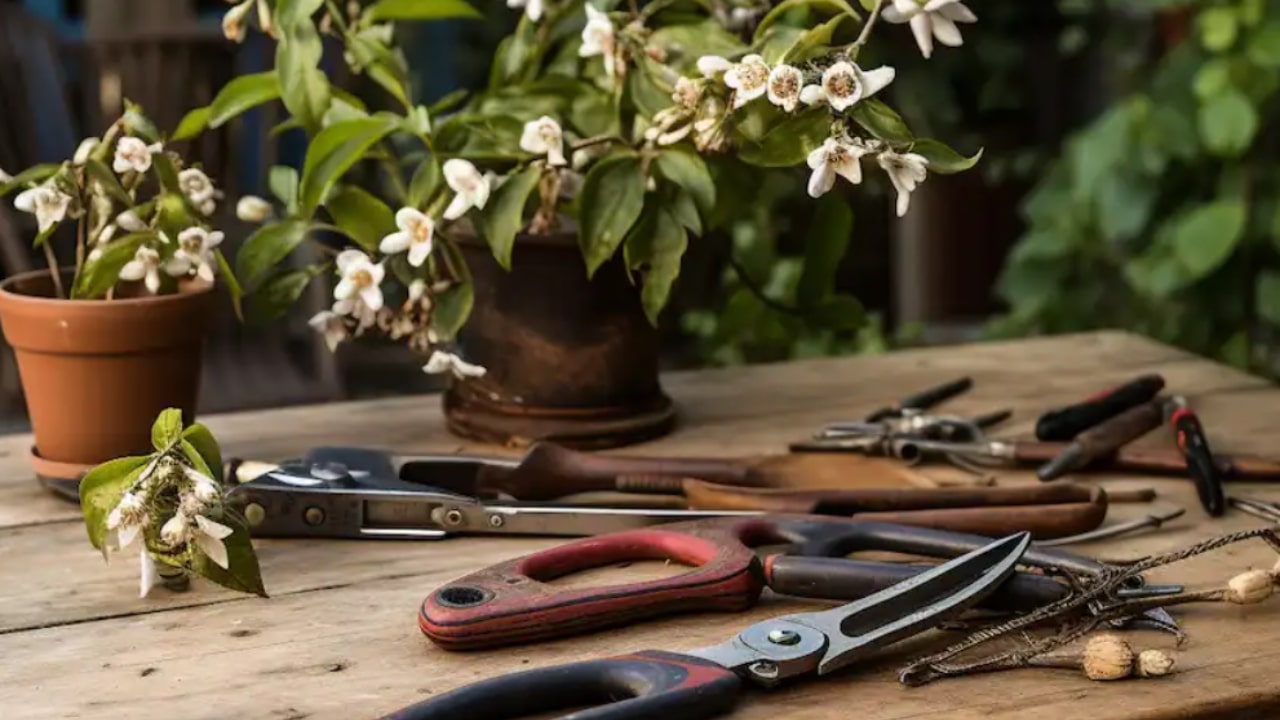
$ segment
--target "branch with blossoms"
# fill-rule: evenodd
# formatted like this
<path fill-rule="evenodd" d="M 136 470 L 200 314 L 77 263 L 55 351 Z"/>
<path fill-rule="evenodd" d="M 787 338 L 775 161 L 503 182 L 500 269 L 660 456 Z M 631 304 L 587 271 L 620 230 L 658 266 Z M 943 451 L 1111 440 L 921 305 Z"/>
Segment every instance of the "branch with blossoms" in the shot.
<path fill-rule="evenodd" d="M 80 499 L 90 543 L 102 552 L 104 559 L 138 548 L 141 569 L 140 596 L 145 597 L 159 584 L 174 590 L 184 590 L 193 574 L 234 590 L 266 596 L 245 519 L 224 503 L 223 470 L 220 448 L 210 432 L 199 423 L 183 428 L 180 410 L 170 409 L 160 413 L 152 429 L 154 454 L 116 459 L 93 468 L 80 482 Z"/>
<path fill-rule="evenodd" d="M 183 158 L 165 148 L 164 140 L 138 107 L 128 102 L 126 111 L 102 136 L 82 140 L 71 159 L 59 164 L 37 165 L 11 177 L 0 171 L 0 197 L 16 192 L 14 207 L 35 216 L 38 232 L 33 244 L 44 251 L 57 298 L 94 299 L 177 292 L 181 280 L 197 280 L 211 285 L 221 275 L 238 303 L 239 286 L 219 248 L 224 233 L 211 228 L 211 217 L 223 195 L 200 167 L 184 167 Z M 76 227 L 75 260 L 68 265 L 59 260 L 49 239 L 59 227 L 74 220 Z M 71 274 L 69 287 L 63 276 L 69 269 Z"/>
<path fill-rule="evenodd" d="M 874 31 L 897 24 L 909 25 L 926 57 L 936 41 L 949 47 L 963 43 L 957 24 L 977 19 L 957 0 L 860 0 L 794 0 L 728 5 L 600 0 L 508 0 L 523 13 L 516 29 L 496 50 L 488 87 L 473 94 L 453 94 L 429 106 L 413 100 L 403 54 L 394 42 L 396 21 L 480 17 L 461 0 L 445 5 L 388 0 L 339 4 L 331 0 L 243 0 L 228 12 L 223 30 L 240 42 L 253 22 L 277 42 L 275 70 L 236 78 L 208 106 L 190 112 L 176 134 L 186 138 L 264 103 L 280 101 L 290 113 L 286 128 L 306 133 L 310 144 L 302 169 L 273 168 L 270 182 L 274 199 L 242 198 L 241 217 L 264 223 L 237 258 L 237 273 L 268 313 L 281 312 L 316 278 L 335 272 L 334 306 L 311 320 L 332 347 L 367 333 L 381 332 L 431 358 L 423 368 L 477 381 L 484 373 L 450 350 L 474 302 L 471 275 L 457 244 L 473 236 L 487 243 L 500 266 L 513 268 L 520 234 L 578 233 L 587 275 L 618 258 L 631 272 L 649 318 L 654 324 L 665 306 L 689 243 L 729 219 L 746 214 L 731 193 L 719 192 L 725 174 L 808 171 L 807 192 L 816 199 L 830 192 L 839 180 L 861 184 L 864 161 L 880 168 L 896 191 L 898 215 L 908 212 L 911 195 L 931 173 L 960 172 L 977 162 L 934 140 L 915 137 L 900 116 L 881 100 L 897 74 L 889 64 L 863 69 L 859 56 Z M 325 35 L 336 40 L 351 71 L 368 78 L 386 94 L 369 104 L 331 85 L 320 68 Z M 346 236 L 346 245 L 301 268 L 284 262 L 298 246 L 326 233 Z"/>

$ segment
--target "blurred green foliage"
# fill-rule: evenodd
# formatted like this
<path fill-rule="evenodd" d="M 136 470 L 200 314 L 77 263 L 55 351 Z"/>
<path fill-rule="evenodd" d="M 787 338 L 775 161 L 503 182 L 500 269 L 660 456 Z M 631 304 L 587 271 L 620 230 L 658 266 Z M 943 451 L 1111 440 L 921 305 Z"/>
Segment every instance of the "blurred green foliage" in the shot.
<path fill-rule="evenodd" d="M 1079 18 L 1109 11 L 1106 34 L 1126 49 L 1130 74 L 1120 78 L 1118 97 L 1111 107 L 1071 139 L 1022 207 L 1029 228 L 1010 256 L 998 289 L 1012 310 L 990 328 L 997 337 L 1121 327 L 1257 372 L 1280 375 L 1276 359 L 1280 308 L 1280 166 L 1275 127 L 1280 76 L 1280 0 L 1132 0 L 1123 4 L 1126 16 L 1117 16 L 1113 2 L 1072 0 Z"/>

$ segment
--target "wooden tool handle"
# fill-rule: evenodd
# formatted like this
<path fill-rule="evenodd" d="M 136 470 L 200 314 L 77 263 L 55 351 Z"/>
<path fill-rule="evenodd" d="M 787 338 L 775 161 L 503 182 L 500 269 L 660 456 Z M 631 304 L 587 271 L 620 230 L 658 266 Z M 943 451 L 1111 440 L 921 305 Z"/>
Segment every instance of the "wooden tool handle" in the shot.
<path fill-rule="evenodd" d="M 1074 441 L 1084 448 L 1085 458 L 1090 460 L 1108 455 L 1162 425 L 1164 417 L 1162 405 L 1156 401 L 1150 401 L 1129 409 L 1102 423 L 1079 434 Z"/>
<path fill-rule="evenodd" d="M 1031 533 L 1033 540 L 1045 540 L 1075 535 L 1095 529 L 1101 525 L 1107 513 L 1107 504 L 1104 500 L 1099 502 L 1067 503 L 1040 505 L 954 508 L 885 512 L 868 512 L 856 514 L 856 519 L 871 522 L 883 522 L 994 537 L 1000 537 L 1024 531 Z"/>
<path fill-rule="evenodd" d="M 1052 505 L 1063 503 L 1088 503 L 1099 499 L 1098 491 L 1084 486 L 1069 484 L 1018 487 L 978 488 L 895 488 L 848 490 L 800 490 L 727 486 L 686 479 L 683 489 L 690 508 L 701 510 L 750 510 L 831 515 L 850 515 L 871 512 L 930 510 L 948 508 L 992 508 L 1006 506 Z"/>
<path fill-rule="evenodd" d="M 1176 447 L 1151 447 L 1127 446 L 1088 465 L 1089 469 L 1184 477 L 1188 471 L 1185 458 Z M 1239 481 L 1280 481 L 1280 461 L 1248 456 L 1232 456 L 1216 454 L 1215 460 L 1225 479 Z M 1021 463 L 1036 464 L 1046 462 L 1060 454 L 1067 444 L 1054 442 L 1019 442 L 1014 443 L 1015 459 Z"/>

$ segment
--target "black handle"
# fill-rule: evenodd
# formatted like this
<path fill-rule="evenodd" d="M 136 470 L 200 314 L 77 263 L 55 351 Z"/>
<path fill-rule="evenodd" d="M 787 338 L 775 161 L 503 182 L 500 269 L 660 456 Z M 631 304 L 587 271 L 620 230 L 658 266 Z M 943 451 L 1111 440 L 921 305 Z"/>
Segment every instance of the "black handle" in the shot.
<path fill-rule="evenodd" d="M 876 522 L 841 523 L 798 517 L 793 517 L 779 524 L 779 528 L 790 534 L 799 546 L 794 555 L 840 558 L 858 550 L 874 550 L 898 552 L 942 559 L 954 558 L 990 544 L 991 538 L 971 534 Z M 1059 568 L 1081 575 L 1097 576 L 1109 567 L 1093 559 L 1050 548 L 1041 548 L 1033 544 L 1022 557 L 1020 564 L 1044 569 Z"/>
<path fill-rule="evenodd" d="M 736 674 L 714 663 L 696 657 L 661 651 L 645 651 L 636 654 L 525 671 L 482 681 L 429 699 L 385 716 L 382 720 L 508 720 L 560 710 L 588 709 L 572 713 L 572 720 L 702 720 L 727 713 L 734 704 L 743 684 Z"/>
<path fill-rule="evenodd" d="M 834 558 L 779 555 L 767 558 L 764 564 L 767 585 L 775 592 L 800 597 L 839 600 L 853 600 L 866 597 L 928 570 L 933 566 L 924 566 Z M 1047 576 L 1017 572 L 980 603 L 981 608 L 1005 612 L 1026 612 L 1066 597 L 1071 592 L 1068 587 Z"/>
<path fill-rule="evenodd" d="M 966 377 L 942 384 L 903 398 L 896 406 L 879 409 L 868 416 L 865 422 L 879 422 L 900 415 L 904 409 L 916 409 L 921 410 L 930 408 L 942 402 L 965 392 L 972 387 L 972 378 Z"/>
<path fill-rule="evenodd" d="M 1189 473 L 1195 484 L 1200 501 L 1208 514 L 1215 517 L 1223 515 L 1227 509 L 1221 476 L 1202 425 L 1195 413 L 1183 404 L 1175 404 L 1170 417 L 1170 423 L 1175 433 L 1175 438 L 1178 446 L 1185 456 Z"/>
<path fill-rule="evenodd" d="M 1141 376 L 1123 385 L 1107 390 L 1080 403 L 1048 412 L 1039 418 L 1034 432 L 1040 441 L 1069 441 L 1082 432 L 1131 408 L 1153 399 L 1165 387 L 1165 381 L 1160 375 L 1151 374 Z"/>

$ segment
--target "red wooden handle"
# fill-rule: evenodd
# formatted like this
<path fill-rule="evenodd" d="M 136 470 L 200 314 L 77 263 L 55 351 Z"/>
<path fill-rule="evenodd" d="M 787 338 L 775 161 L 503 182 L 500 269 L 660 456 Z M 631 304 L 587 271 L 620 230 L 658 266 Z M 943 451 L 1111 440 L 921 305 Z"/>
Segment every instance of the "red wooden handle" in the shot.
<path fill-rule="evenodd" d="M 736 611 L 752 606 L 763 588 L 763 576 L 759 560 L 751 547 L 774 532 L 768 522 L 752 518 L 724 518 L 659 528 L 638 530 L 584 539 L 494 566 L 442 586 L 425 598 L 419 614 L 419 627 L 432 641 L 449 650 L 466 650 L 558 638 L 655 616 L 682 612 L 711 610 Z M 668 560 L 692 566 L 689 571 L 669 578 L 611 586 L 561 589 L 545 583 L 549 580 L 604 565 L 637 560 Z"/>

